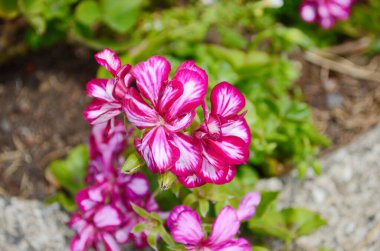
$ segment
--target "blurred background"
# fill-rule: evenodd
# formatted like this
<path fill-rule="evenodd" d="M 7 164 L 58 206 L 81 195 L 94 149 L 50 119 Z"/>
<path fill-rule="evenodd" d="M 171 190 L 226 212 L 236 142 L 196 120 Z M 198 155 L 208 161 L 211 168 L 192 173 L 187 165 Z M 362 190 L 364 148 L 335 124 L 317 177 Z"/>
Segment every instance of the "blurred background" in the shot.
<path fill-rule="evenodd" d="M 164 0 L 160 1 L 138 0 L 0 0 L 0 195 L 8 195 L 30 198 L 45 199 L 55 193 L 60 186 L 47 167 L 53 160 L 65 157 L 73 146 L 86 142 L 90 126 L 83 120 L 82 113 L 90 100 L 84 93 L 86 83 L 97 75 L 105 77 L 106 72 L 99 70 L 93 56 L 95 52 L 107 47 L 117 51 L 125 63 L 134 64 L 153 55 L 164 55 L 176 66 L 183 60 L 192 59 L 208 72 L 210 89 L 221 81 L 227 81 L 238 87 L 247 98 L 247 119 L 252 131 L 251 155 L 249 165 L 254 167 L 260 177 L 280 176 L 296 167 L 301 178 L 309 167 L 317 174 L 322 170 L 315 158 L 345 145 L 380 121 L 380 2 L 374 0 L 358 1 L 353 5 L 350 18 L 329 29 L 322 29 L 316 24 L 305 23 L 299 15 L 300 1 L 198 0 Z"/>

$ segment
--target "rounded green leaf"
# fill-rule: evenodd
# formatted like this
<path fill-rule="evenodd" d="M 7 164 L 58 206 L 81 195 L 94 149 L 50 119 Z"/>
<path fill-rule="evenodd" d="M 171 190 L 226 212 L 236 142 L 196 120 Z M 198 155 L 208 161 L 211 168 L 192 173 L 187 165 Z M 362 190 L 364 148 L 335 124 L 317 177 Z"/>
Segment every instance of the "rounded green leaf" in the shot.
<path fill-rule="evenodd" d="M 100 21 L 101 19 L 101 14 L 100 9 L 98 5 L 95 1 L 91 0 L 85 0 L 87 1 L 83 1 L 76 7 L 75 14 L 76 19 L 81 23 L 85 25 L 90 26 Z"/>

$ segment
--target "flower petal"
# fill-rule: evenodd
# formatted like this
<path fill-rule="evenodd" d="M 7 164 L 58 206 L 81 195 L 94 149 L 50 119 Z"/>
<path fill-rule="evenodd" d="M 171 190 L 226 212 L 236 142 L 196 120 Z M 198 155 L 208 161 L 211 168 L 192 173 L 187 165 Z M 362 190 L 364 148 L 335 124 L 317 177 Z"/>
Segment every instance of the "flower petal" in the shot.
<path fill-rule="evenodd" d="M 196 212 L 191 209 L 185 210 L 179 213 L 175 216 L 168 216 L 173 219 L 169 227 L 174 240 L 177 242 L 182 243 L 188 245 L 195 245 L 202 241 L 204 236 L 204 232 L 201 225 L 201 220 L 199 216 Z"/>
<path fill-rule="evenodd" d="M 94 240 L 95 236 L 95 231 L 93 227 L 89 225 L 89 226 L 75 236 L 71 241 L 70 246 L 70 250 L 73 251 L 86 251 L 90 246 Z"/>
<path fill-rule="evenodd" d="M 259 204 L 261 199 L 261 197 L 260 193 L 256 192 L 252 192 L 247 194 L 246 194 L 240 203 L 237 212 L 236 210 L 238 217 L 239 221 L 247 220 L 251 218 L 255 213 L 256 212 L 256 208 Z"/>
<path fill-rule="evenodd" d="M 184 205 L 180 205 L 171 210 L 167 220 L 167 224 L 170 230 L 174 225 L 175 225 L 179 214 L 183 212 L 184 211 L 191 211 L 193 210 L 189 207 Z"/>
<path fill-rule="evenodd" d="M 232 165 L 244 164 L 247 163 L 249 155 L 249 146 L 241 139 L 237 137 L 233 136 L 226 136 L 228 137 L 223 137 L 221 141 L 209 141 L 215 148 L 219 148 L 219 151 L 222 152 L 228 163 Z"/>
<path fill-rule="evenodd" d="M 121 66 L 121 62 L 120 60 L 114 51 L 111 50 L 106 48 L 100 52 L 95 54 L 95 58 L 98 63 L 102 66 L 106 68 L 111 74 L 115 76 L 117 72 Z"/>
<path fill-rule="evenodd" d="M 183 94 L 183 86 L 180 82 L 173 80 L 163 87 L 162 94 L 161 98 L 160 99 L 159 108 L 160 114 L 165 114 L 165 113 L 170 105 L 171 106 L 174 101 L 180 96 Z"/>
<path fill-rule="evenodd" d="M 121 104 L 114 102 L 107 102 L 99 100 L 93 100 L 83 113 L 84 118 L 92 125 L 93 125 L 106 122 L 115 117 L 121 112 L 122 108 Z"/>
<path fill-rule="evenodd" d="M 135 199 L 142 198 L 149 194 L 149 183 L 148 181 L 144 175 L 140 173 L 138 173 L 133 175 L 127 185 L 127 189 L 126 191 L 129 196 L 131 199 Z"/>
<path fill-rule="evenodd" d="M 183 84 L 183 94 L 170 106 L 165 118 L 169 121 L 181 114 L 189 112 L 193 110 L 197 107 L 201 105 L 203 101 L 207 91 L 207 79 L 198 72 L 204 71 L 193 63 L 192 69 L 187 69 L 179 67 L 173 79 Z"/>
<path fill-rule="evenodd" d="M 205 181 L 209 183 L 218 184 L 224 184 L 227 176 L 228 170 L 227 168 L 222 166 L 222 169 L 219 169 L 219 166 L 215 166 L 210 163 L 206 158 L 203 158 L 202 164 L 201 168 L 197 174 L 198 177 Z"/>
<path fill-rule="evenodd" d="M 305 22 L 315 22 L 317 20 L 317 16 L 316 7 L 310 4 L 303 4 L 300 9 L 300 14 L 302 18 Z"/>
<path fill-rule="evenodd" d="M 99 209 L 95 214 L 93 220 L 97 228 L 107 228 L 117 226 L 121 224 L 122 220 L 122 218 L 120 213 L 114 206 L 106 205 Z"/>
<path fill-rule="evenodd" d="M 86 88 L 86 95 L 90 97 L 97 98 L 108 102 L 112 102 L 116 100 L 113 96 L 114 82 L 112 79 L 92 79 L 87 83 Z"/>
<path fill-rule="evenodd" d="M 157 112 L 149 106 L 145 102 L 135 89 L 132 88 L 129 90 L 130 94 L 129 99 L 125 103 L 124 110 L 126 115 L 129 122 L 133 124 L 140 129 L 143 129 L 157 125 L 159 118 Z"/>
<path fill-rule="evenodd" d="M 160 126 L 151 130 L 154 131 L 154 134 L 150 140 L 150 143 L 149 143 L 152 154 L 153 159 L 158 169 L 159 173 L 163 173 L 171 169 L 179 158 L 180 154 L 178 148 L 174 147 L 169 141 L 166 131 L 164 127 Z"/>
<path fill-rule="evenodd" d="M 251 245 L 250 244 L 246 239 L 242 238 L 239 238 L 234 240 L 220 246 L 219 246 L 217 250 L 220 251 L 251 251 L 252 249 Z"/>
<path fill-rule="evenodd" d="M 212 230 L 210 235 L 206 241 L 207 246 L 218 246 L 223 244 L 232 240 L 237 233 L 240 227 L 240 223 L 238 219 L 237 215 L 234 209 L 229 206 L 225 206 L 219 213 L 217 217 L 212 226 Z"/>
<path fill-rule="evenodd" d="M 133 76 L 129 73 L 132 65 L 126 64 L 119 70 L 116 76 L 115 81 L 116 85 L 115 83 L 114 93 L 115 97 L 117 97 L 121 99 L 125 98 L 128 94 L 128 90 L 131 82 L 132 82 L 133 78 Z"/>
<path fill-rule="evenodd" d="M 121 251 L 121 248 L 115 239 L 112 235 L 108 233 L 104 233 L 103 235 L 102 233 L 102 237 L 104 245 L 105 251 Z"/>
<path fill-rule="evenodd" d="M 170 123 L 165 124 L 165 126 L 168 130 L 173 132 L 177 132 L 181 131 L 187 127 L 191 124 L 196 114 L 196 113 L 194 110 L 187 113 L 182 116 L 178 117 L 175 119 L 169 124 Z"/>
<path fill-rule="evenodd" d="M 182 70 L 189 70 L 194 71 L 199 74 L 199 75 L 206 84 L 208 84 L 208 78 L 207 74 L 205 70 L 197 66 L 193 60 L 188 60 L 184 62 L 178 67 L 178 68 L 174 77 L 175 80 L 176 78 L 177 72 L 179 72 Z"/>
<path fill-rule="evenodd" d="M 206 184 L 206 182 L 200 178 L 195 174 L 187 176 L 177 176 L 178 181 L 186 187 L 188 188 L 192 188 L 199 187 L 205 184 Z"/>
<path fill-rule="evenodd" d="M 211 99 L 211 113 L 220 115 L 225 118 L 232 117 L 230 116 L 235 116 L 244 108 L 245 104 L 245 98 L 237 88 L 226 82 L 222 82 L 215 86 L 211 92 L 210 101 Z"/>
<path fill-rule="evenodd" d="M 133 67 L 131 71 L 133 76 L 136 78 L 137 88 L 141 91 L 142 95 L 152 103 L 154 107 L 158 108 L 158 102 L 159 96 L 161 89 L 162 84 L 167 81 L 171 68 L 170 64 L 164 57 L 158 56 L 153 56 L 146 61 L 139 63 Z"/>
<path fill-rule="evenodd" d="M 251 135 L 249 127 L 245 119 L 244 118 L 240 118 L 234 121 L 230 121 L 226 123 L 223 123 L 221 127 L 222 135 L 225 136 L 234 136 L 239 138 L 243 140 L 246 144 L 250 144 L 251 140 Z"/>
<path fill-rule="evenodd" d="M 171 170 L 175 175 L 180 176 L 188 176 L 198 172 L 201 167 L 201 162 L 202 160 L 201 156 L 200 149 L 196 146 L 193 138 L 182 133 L 172 134 L 172 140 L 173 144 L 177 147 L 180 153 L 180 157 L 175 163 Z"/>
<path fill-rule="evenodd" d="M 136 150 L 145 161 L 149 170 L 153 173 L 155 173 L 159 172 L 155 163 L 153 159 L 153 157 L 149 144 L 150 139 L 153 135 L 154 131 L 150 130 L 151 131 L 146 132 L 143 137 L 142 139 L 136 138 L 135 137 L 134 143 Z"/>
<path fill-rule="evenodd" d="M 230 166 L 228 169 L 227 175 L 224 181 L 224 184 L 227 183 L 231 182 L 235 176 L 236 172 L 236 167 L 234 166 Z"/>

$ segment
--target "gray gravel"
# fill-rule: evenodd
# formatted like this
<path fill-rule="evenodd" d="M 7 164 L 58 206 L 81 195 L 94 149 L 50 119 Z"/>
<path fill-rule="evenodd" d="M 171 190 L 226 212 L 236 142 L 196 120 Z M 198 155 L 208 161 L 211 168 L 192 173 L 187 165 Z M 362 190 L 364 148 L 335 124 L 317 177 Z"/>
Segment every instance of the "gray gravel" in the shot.
<path fill-rule="evenodd" d="M 295 172 L 288 176 L 281 179 L 272 179 L 260 181 L 258 185 L 258 189 L 282 190 L 279 202 L 279 207 L 296 206 L 305 207 L 320 212 L 328 221 L 328 225 L 309 236 L 300 238 L 295 244 L 296 250 L 316 250 L 320 247 L 327 247 L 337 251 L 380 251 L 380 126 L 357 139 L 348 146 L 341 149 L 322 159 L 322 164 L 325 172 L 317 178 L 309 172 L 305 181 L 299 181 Z M 0 251 L 33 251 L 68 250 L 67 243 L 70 233 L 64 224 L 68 219 L 67 215 L 61 211 L 57 205 L 47 206 L 40 202 L 34 201 L 27 201 L 14 198 L 0 198 Z M 278 246 L 272 250 L 281 250 Z"/>
<path fill-rule="evenodd" d="M 300 238 L 296 242 L 298 249 L 311 250 L 316 250 L 320 247 L 328 247 L 338 251 L 365 251 L 380 251 L 380 124 L 378 126 L 366 134 L 360 137 L 349 145 L 327 156 L 321 161 L 325 172 L 317 177 L 309 172 L 305 181 L 299 181 L 295 172 L 288 176 L 281 179 L 271 179 L 260 182 L 259 187 L 263 189 L 282 190 L 279 201 L 279 207 L 297 206 L 305 207 L 319 212 L 328 221 L 328 225 L 309 236 Z"/>
<path fill-rule="evenodd" d="M 69 250 L 67 245 L 70 233 L 65 224 L 68 220 L 68 216 L 60 210 L 58 205 L 53 205 L 49 206 L 37 201 L 32 201 L 22 200 L 15 198 L 8 198 L 0 197 L 0 251 L 58 251 Z"/>

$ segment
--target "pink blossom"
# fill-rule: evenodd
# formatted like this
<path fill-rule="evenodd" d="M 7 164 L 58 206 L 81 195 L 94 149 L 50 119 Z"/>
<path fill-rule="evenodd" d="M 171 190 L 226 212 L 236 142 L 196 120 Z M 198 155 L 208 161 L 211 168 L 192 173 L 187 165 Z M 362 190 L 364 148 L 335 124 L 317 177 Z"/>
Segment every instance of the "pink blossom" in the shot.
<path fill-rule="evenodd" d="M 76 203 L 79 209 L 71 218 L 68 224 L 76 233 L 71 243 L 71 251 L 82 251 L 92 248 L 99 250 L 103 250 L 100 246 L 104 246 L 106 250 L 121 250 L 121 245 L 126 243 L 133 242 L 136 248 L 147 246 L 147 237 L 149 230 L 144 231 L 138 234 L 131 233 L 131 229 L 137 224 L 146 221 L 132 210 L 131 202 L 143 208 L 149 212 L 158 212 L 159 208 L 149 191 L 149 185 L 148 181 L 144 175 L 140 173 L 129 175 L 122 174 L 118 168 L 124 161 L 123 155 L 126 145 L 127 136 L 123 123 L 115 120 L 113 127 L 106 123 L 93 126 L 90 138 L 90 158 L 89 173 L 86 180 L 90 185 L 80 191 L 76 196 Z"/>
<path fill-rule="evenodd" d="M 352 0 L 304 0 L 301 5 L 300 10 L 300 14 L 302 18 L 305 22 L 314 23 L 318 23 L 322 28 L 327 29 L 333 27 L 338 20 L 345 20 L 349 17 L 352 5 L 354 1 Z"/>
<path fill-rule="evenodd" d="M 236 171 L 235 165 L 245 164 L 248 160 L 249 154 L 249 146 L 251 138 L 250 131 L 246 121 L 244 118 L 245 113 L 240 113 L 245 105 L 245 99 L 238 89 L 226 82 L 222 82 L 214 87 L 211 93 L 211 113 L 208 112 L 208 108 L 204 105 L 205 115 L 205 122 L 194 133 L 197 142 L 201 150 L 202 156 L 202 167 L 191 175 L 179 177 L 179 181 L 187 187 L 195 187 L 207 183 L 222 184 L 232 181 Z"/>
<path fill-rule="evenodd" d="M 135 145 L 137 150 L 147 163 L 149 169 L 155 173 L 163 173 L 169 170 L 178 175 L 188 175 L 197 171 L 200 167 L 200 157 L 199 150 L 193 142 L 193 138 L 183 133 L 183 130 L 191 124 L 195 116 L 195 109 L 202 104 L 207 90 L 207 74 L 192 61 L 187 61 L 180 65 L 171 81 L 168 78 L 171 68 L 170 64 L 164 57 L 158 56 L 154 56 L 145 61 L 140 63 L 133 67 L 131 71 L 136 80 L 137 89 L 131 88 L 129 91 L 129 98 L 125 103 L 125 112 L 128 120 L 138 128 L 142 130 L 146 130 L 142 138 L 136 138 Z"/>
<path fill-rule="evenodd" d="M 191 251 L 207 250 L 214 251 L 218 250 L 231 251 L 250 251 L 251 247 L 247 240 L 240 238 L 235 238 L 235 236 L 238 232 L 240 227 L 240 221 L 249 219 L 253 216 L 256 207 L 260 199 L 260 195 L 257 193 L 249 193 L 243 200 L 239 206 L 239 208 L 236 212 L 232 207 L 228 206 L 224 207 L 219 213 L 212 226 L 212 230 L 209 236 L 205 240 L 205 233 L 202 227 L 199 215 L 192 209 L 184 205 L 178 206 L 172 210 L 167 220 L 167 224 L 175 241 L 184 244 L 187 249 Z M 244 216 L 242 219 L 239 215 L 239 213 Z M 243 210 L 245 212 L 241 214 Z"/>
<path fill-rule="evenodd" d="M 132 80 L 132 77 L 129 73 L 131 66 L 127 64 L 122 66 L 120 59 L 117 56 L 115 52 L 109 49 L 105 49 L 95 55 L 95 58 L 98 63 L 105 68 L 112 74 L 114 78 L 106 79 L 94 79 L 88 82 L 86 88 L 86 94 L 94 99 L 90 105 L 85 110 L 83 114 L 86 120 L 90 122 L 92 125 L 106 122 L 113 118 L 122 112 L 123 103 L 123 99 L 126 94 L 129 85 Z"/>

